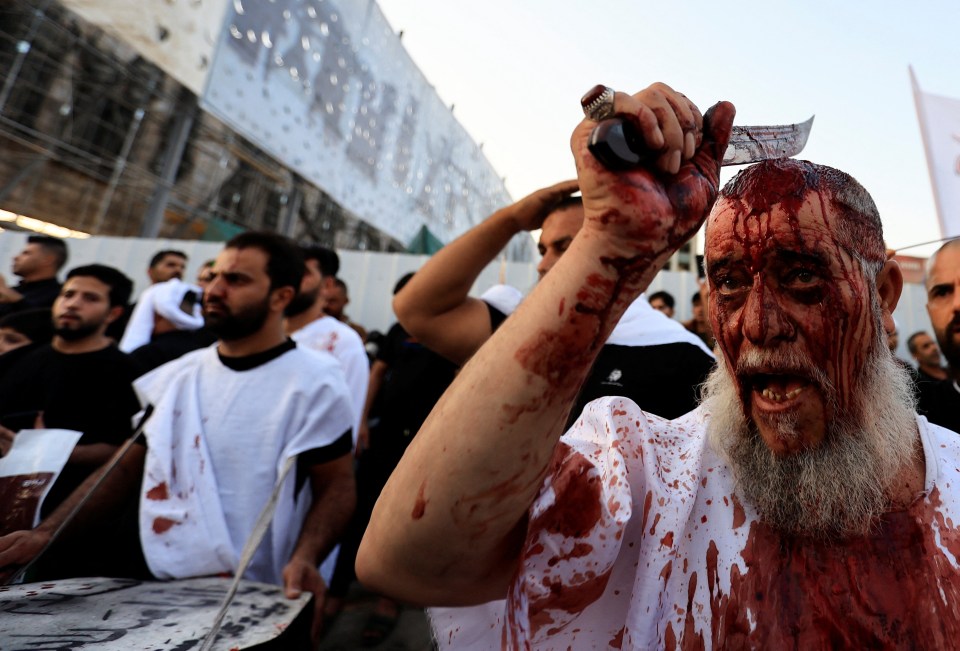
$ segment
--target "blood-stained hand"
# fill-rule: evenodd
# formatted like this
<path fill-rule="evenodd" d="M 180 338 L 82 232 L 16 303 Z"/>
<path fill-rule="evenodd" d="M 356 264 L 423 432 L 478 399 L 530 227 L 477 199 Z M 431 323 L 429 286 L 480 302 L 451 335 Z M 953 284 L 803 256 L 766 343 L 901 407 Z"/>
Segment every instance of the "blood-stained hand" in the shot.
<path fill-rule="evenodd" d="M 296 599 L 305 591 L 312 593 L 315 599 L 311 630 L 311 636 L 315 643 L 319 641 L 320 634 L 322 630 L 324 609 L 327 587 L 321 576 L 315 564 L 294 556 L 283 569 L 282 574 L 285 590 L 285 596 L 289 599 Z"/>
<path fill-rule="evenodd" d="M 632 123 L 644 140 L 659 155 L 647 166 L 620 172 L 610 171 L 594 158 L 588 149 L 589 135 L 597 123 L 588 117 L 577 127 L 571 139 L 585 211 L 584 230 L 598 234 L 611 244 L 613 254 L 645 264 L 664 261 L 697 231 L 705 219 L 718 193 L 720 163 L 727 145 L 735 112 L 733 105 L 727 102 L 716 103 L 702 118 L 698 109 L 685 96 L 659 82 L 634 95 L 615 93 L 614 111 L 617 116 Z"/>

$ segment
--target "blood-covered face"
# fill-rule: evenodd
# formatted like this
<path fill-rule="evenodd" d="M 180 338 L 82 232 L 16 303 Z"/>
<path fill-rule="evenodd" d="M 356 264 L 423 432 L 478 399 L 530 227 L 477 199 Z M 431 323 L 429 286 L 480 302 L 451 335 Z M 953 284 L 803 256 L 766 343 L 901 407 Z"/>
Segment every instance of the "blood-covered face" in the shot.
<path fill-rule="evenodd" d="M 819 445 L 827 434 L 829 423 L 841 412 L 850 410 L 858 375 L 878 341 L 878 323 L 871 306 L 871 288 L 859 263 L 838 243 L 837 226 L 839 218 L 829 200 L 811 191 L 799 202 L 772 204 L 766 212 L 757 213 L 742 200 L 721 197 L 708 220 L 706 253 L 710 286 L 710 320 L 730 372 L 735 381 L 745 414 L 750 419 L 769 448 L 778 455 L 791 454 Z"/>

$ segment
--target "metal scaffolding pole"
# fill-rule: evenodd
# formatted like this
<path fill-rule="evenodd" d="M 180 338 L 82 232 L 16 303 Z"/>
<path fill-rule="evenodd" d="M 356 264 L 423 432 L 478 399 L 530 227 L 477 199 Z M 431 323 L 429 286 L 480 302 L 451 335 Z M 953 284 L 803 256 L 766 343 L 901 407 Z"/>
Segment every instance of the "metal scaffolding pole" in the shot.
<path fill-rule="evenodd" d="M 145 213 L 139 237 L 152 238 L 158 237 L 164 214 L 183 156 L 191 129 L 197 113 L 197 98 L 184 88 L 177 102 L 177 119 L 172 129 L 172 133 L 164 153 L 164 163 L 155 190 Z"/>
<path fill-rule="evenodd" d="M 7 101 L 17 80 L 25 59 L 32 48 L 32 40 L 35 37 L 40 25 L 45 16 L 42 8 L 35 8 L 33 11 L 33 18 L 29 27 L 27 35 L 22 40 L 18 41 L 16 47 L 17 51 L 17 55 L 8 73 L 3 86 L 0 90 L 0 114 L 2 114 L 6 106 Z"/>
<path fill-rule="evenodd" d="M 105 217 L 111 203 L 121 176 L 126 167 L 127 161 L 135 139 L 143 120 L 145 113 L 144 108 L 137 108 L 134 114 L 134 118 L 129 128 L 121 151 L 114 164 L 114 169 L 95 216 L 91 230 L 92 234 L 99 234 Z"/>
<path fill-rule="evenodd" d="M 287 195 L 284 209 L 281 215 L 280 226 L 280 233 L 288 237 L 293 237 L 300 209 L 303 199 L 303 195 L 297 183 L 297 179 L 295 176 L 290 193 Z"/>

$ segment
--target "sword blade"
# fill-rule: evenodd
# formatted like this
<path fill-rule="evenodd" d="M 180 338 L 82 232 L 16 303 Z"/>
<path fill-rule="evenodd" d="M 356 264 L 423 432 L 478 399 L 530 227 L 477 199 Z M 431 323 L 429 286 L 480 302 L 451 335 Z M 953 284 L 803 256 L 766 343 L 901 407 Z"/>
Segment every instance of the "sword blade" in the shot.
<path fill-rule="evenodd" d="M 746 164 L 768 159 L 790 157 L 800 153 L 806 145 L 814 119 L 813 115 L 805 122 L 787 125 L 763 126 L 734 126 L 722 162 L 723 166 Z"/>
<path fill-rule="evenodd" d="M 732 128 L 730 140 L 721 165 L 738 165 L 769 159 L 794 156 L 804 149 L 815 117 L 811 116 L 805 123 L 771 126 L 736 126 Z M 600 121 L 591 133 L 588 148 L 596 159 L 609 169 L 615 171 L 629 170 L 645 164 L 656 156 L 656 152 L 648 149 L 642 138 L 633 126 L 618 117 Z"/>

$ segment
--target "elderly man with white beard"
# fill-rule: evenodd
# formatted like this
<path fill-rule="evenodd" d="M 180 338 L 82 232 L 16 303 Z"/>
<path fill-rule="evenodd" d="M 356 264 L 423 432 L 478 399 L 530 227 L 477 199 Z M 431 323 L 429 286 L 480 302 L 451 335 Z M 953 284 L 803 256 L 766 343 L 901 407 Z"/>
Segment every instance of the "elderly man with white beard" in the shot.
<path fill-rule="evenodd" d="M 357 571 L 363 584 L 408 601 L 449 608 L 436 635 L 441 646 L 459 649 L 953 648 L 960 637 L 960 530 L 960 437 L 915 415 L 908 383 L 884 343 L 903 284 L 898 265 L 886 259 L 878 210 L 866 191 L 845 172 L 802 161 L 773 160 L 745 169 L 718 194 L 719 165 L 733 121 L 733 106 L 721 101 L 703 116 L 686 97 L 659 83 L 635 95 L 615 94 L 614 112 L 635 125 L 656 158 L 643 168 L 611 172 L 591 156 L 586 143 L 596 122 L 585 118 L 571 137 L 586 217 L 583 228 L 558 264 L 461 372 L 415 439 L 381 496 L 360 551 Z M 560 436 L 570 404 L 600 345 L 628 304 L 645 289 L 665 261 L 705 220 L 710 319 L 722 356 L 701 407 L 671 422 L 646 414 L 625 398 L 606 398 L 590 403 L 572 429 Z"/>

